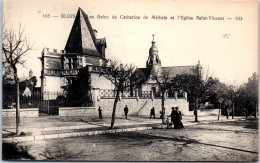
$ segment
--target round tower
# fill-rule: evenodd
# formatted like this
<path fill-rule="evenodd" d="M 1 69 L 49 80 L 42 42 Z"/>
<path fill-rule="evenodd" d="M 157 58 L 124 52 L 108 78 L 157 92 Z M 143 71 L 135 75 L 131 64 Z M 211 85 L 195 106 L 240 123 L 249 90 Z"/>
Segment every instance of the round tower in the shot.
<path fill-rule="evenodd" d="M 146 63 L 146 67 L 151 70 L 151 74 L 157 73 L 159 70 L 161 66 L 161 62 L 158 55 L 158 50 L 156 46 L 155 47 L 154 35 L 151 36 L 153 36 L 152 45 L 150 49 L 149 50 L 149 55 L 148 59 Z"/>

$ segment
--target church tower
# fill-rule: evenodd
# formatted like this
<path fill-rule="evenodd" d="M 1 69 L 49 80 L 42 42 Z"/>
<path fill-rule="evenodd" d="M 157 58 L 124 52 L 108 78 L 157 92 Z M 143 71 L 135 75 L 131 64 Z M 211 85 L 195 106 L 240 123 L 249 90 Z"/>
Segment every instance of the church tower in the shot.
<path fill-rule="evenodd" d="M 149 50 L 149 55 L 148 59 L 146 63 L 146 69 L 147 67 L 150 71 L 151 69 L 151 74 L 157 73 L 159 70 L 161 66 L 161 62 L 158 55 L 158 50 L 156 46 L 155 47 L 154 35 L 151 36 L 153 36 L 152 45 L 150 49 Z"/>

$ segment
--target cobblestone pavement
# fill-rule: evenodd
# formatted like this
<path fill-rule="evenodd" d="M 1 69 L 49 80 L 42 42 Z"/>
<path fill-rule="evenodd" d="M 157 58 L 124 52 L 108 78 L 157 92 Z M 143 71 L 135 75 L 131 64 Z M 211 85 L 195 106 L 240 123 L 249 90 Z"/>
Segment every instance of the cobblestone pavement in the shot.
<path fill-rule="evenodd" d="M 76 160 L 99 161 L 258 161 L 258 120 L 247 120 L 245 121 L 241 121 L 194 125 L 177 130 L 173 129 L 158 129 L 142 131 L 88 136 L 82 137 L 44 140 L 36 141 L 29 141 L 20 143 L 20 145 L 27 146 L 30 154 L 38 160 Z"/>

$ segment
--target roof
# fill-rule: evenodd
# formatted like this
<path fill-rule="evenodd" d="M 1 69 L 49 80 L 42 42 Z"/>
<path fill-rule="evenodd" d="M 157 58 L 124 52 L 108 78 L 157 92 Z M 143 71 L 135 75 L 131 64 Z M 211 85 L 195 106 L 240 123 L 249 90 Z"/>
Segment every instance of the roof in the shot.
<path fill-rule="evenodd" d="M 85 55 L 100 56 L 102 55 L 97 51 L 95 43 L 96 39 L 95 35 L 94 30 L 93 30 L 87 15 L 81 8 L 79 8 L 72 27 L 68 40 L 66 44 L 65 49 L 67 53 L 77 53 Z"/>
<path fill-rule="evenodd" d="M 160 72 L 165 71 L 169 71 L 170 78 L 174 78 L 176 75 L 187 74 L 196 74 L 196 69 L 198 65 L 193 65 L 191 66 L 178 66 L 166 67 L 162 67 L 160 68 Z M 151 70 L 153 69 L 147 68 L 137 68 L 135 72 L 135 74 L 137 77 L 140 76 L 145 77 L 146 82 L 149 78 L 151 74 Z"/>
<path fill-rule="evenodd" d="M 148 80 L 149 76 L 150 78 L 151 69 L 147 68 L 137 68 L 135 72 L 135 76 L 140 77 L 145 77 L 145 80 Z"/>
<path fill-rule="evenodd" d="M 196 74 L 196 71 L 197 65 L 192 65 L 194 66 L 180 66 L 166 67 L 162 67 L 161 70 L 165 71 L 169 71 L 169 74 L 171 78 L 175 77 L 176 75 L 187 74 Z"/>

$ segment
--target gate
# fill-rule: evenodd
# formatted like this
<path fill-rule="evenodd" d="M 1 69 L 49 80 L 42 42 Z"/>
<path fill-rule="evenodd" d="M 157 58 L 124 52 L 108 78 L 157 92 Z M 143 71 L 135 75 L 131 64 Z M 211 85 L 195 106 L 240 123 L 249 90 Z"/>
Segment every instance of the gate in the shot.
<path fill-rule="evenodd" d="M 64 93 L 56 92 L 46 92 L 42 93 L 42 99 L 41 103 L 39 107 L 39 114 L 40 116 L 49 115 L 58 115 L 59 113 L 59 107 L 63 107 L 65 104 L 65 95 Z"/>

